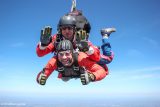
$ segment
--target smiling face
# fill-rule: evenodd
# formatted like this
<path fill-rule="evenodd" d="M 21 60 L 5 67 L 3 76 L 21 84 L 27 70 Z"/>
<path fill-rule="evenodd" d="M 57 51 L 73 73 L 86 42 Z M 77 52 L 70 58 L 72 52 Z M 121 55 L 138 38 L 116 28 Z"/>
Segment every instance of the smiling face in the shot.
<path fill-rule="evenodd" d="M 65 66 L 71 66 L 73 62 L 73 60 L 72 51 L 68 50 L 66 51 L 62 51 L 58 53 L 58 60 Z"/>

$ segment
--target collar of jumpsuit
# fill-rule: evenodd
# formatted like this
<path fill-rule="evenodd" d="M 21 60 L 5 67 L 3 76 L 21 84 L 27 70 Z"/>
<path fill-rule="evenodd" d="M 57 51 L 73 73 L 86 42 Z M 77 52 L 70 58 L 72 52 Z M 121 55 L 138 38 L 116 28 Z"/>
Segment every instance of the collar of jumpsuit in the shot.
<path fill-rule="evenodd" d="M 71 66 L 73 63 L 73 56 L 71 51 L 69 50 L 65 50 L 67 51 L 62 51 L 58 53 L 58 60 L 65 66 Z"/>

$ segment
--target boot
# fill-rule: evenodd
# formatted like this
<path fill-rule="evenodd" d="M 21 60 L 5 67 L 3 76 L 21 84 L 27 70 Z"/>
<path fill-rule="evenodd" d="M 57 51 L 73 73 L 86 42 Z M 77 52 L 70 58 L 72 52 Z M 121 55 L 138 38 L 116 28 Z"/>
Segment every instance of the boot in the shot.
<path fill-rule="evenodd" d="M 115 32 L 117 30 L 114 28 L 103 28 L 105 29 L 101 29 L 101 33 L 102 37 L 107 37 L 108 38 L 112 32 Z"/>

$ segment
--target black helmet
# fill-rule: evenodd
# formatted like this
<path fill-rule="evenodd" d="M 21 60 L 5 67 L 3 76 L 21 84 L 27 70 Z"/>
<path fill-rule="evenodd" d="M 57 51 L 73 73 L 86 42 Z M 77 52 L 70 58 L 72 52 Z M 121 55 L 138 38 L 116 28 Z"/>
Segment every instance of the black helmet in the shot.
<path fill-rule="evenodd" d="M 77 23 L 76 24 L 77 30 L 82 29 L 83 29 L 88 33 L 90 33 L 91 28 L 90 24 L 87 19 L 83 16 L 78 16 L 76 17 Z"/>
<path fill-rule="evenodd" d="M 57 49 L 58 53 L 60 51 L 73 50 L 73 46 L 71 42 L 68 40 L 62 40 L 64 41 L 60 41 L 56 49 Z"/>
<path fill-rule="evenodd" d="M 65 26 L 69 25 L 75 27 L 76 25 L 76 21 L 75 17 L 74 17 L 70 15 L 65 15 L 61 17 L 58 24 L 58 31 L 61 26 Z"/>
<path fill-rule="evenodd" d="M 76 22 L 76 29 L 78 30 L 82 29 L 86 31 L 88 33 L 90 33 L 91 28 L 90 24 L 86 18 L 82 13 L 83 12 L 79 10 L 75 10 L 75 11 L 69 13 L 69 15 L 73 16 L 74 18 L 75 16 Z"/>

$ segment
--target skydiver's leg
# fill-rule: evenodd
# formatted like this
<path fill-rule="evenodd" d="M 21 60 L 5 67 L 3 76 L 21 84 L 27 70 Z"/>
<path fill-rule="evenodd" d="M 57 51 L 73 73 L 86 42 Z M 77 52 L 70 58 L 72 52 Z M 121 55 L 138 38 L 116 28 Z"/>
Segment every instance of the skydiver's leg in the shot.
<path fill-rule="evenodd" d="M 112 60 L 113 58 L 113 52 L 111 51 L 111 47 L 110 43 L 109 43 L 107 38 L 103 38 L 102 41 L 103 45 L 101 47 L 103 54 L 100 55 L 100 61 L 98 63 L 101 65 L 109 64 Z"/>
<path fill-rule="evenodd" d="M 113 52 L 111 50 L 111 46 L 108 40 L 109 37 L 111 33 L 116 31 L 115 28 L 105 28 L 107 29 L 103 29 L 101 30 L 102 38 L 102 44 L 101 48 L 103 53 L 103 56 L 102 54 L 99 62 L 100 65 L 108 64 L 112 61 L 113 57 Z"/>
<path fill-rule="evenodd" d="M 108 38 L 104 37 L 102 39 L 102 44 L 101 48 L 103 53 L 103 55 L 107 56 L 111 56 L 111 46 L 108 40 Z"/>

